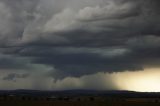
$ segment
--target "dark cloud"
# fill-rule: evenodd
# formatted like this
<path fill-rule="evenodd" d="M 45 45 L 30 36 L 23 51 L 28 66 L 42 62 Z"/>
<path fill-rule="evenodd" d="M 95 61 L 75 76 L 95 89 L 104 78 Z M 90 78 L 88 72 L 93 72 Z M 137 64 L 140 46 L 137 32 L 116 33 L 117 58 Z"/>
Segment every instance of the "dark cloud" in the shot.
<path fill-rule="evenodd" d="M 89 74 L 93 74 L 99 72 L 120 72 L 128 70 L 131 71 L 141 70 L 145 67 L 158 67 L 160 64 L 160 57 L 159 53 L 160 45 L 159 46 L 160 38 L 160 24 L 159 0 L 105 0 L 89 0 L 75 1 L 71 0 L 67 1 L 63 0 L 46 0 L 45 2 L 41 0 L 16 0 L 12 1 L 6 0 L 0 0 L 0 42 L 0 52 L 2 55 L 0 58 L 0 68 L 3 69 L 38 70 L 39 65 L 43 66 L 42 70 L 50 70 L 46 72 L 48 75 L 58 79 L 70 76 L 74 76 L 78 77 Z M 52 67 L 52 69 L 48 69 L 48 67 Z"/>

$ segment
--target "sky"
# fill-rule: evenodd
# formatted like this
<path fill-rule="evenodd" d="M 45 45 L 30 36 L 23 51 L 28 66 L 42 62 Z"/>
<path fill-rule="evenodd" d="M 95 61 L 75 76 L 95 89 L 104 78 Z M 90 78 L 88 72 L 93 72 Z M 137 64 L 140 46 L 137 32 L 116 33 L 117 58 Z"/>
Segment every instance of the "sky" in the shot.
<path fill-rule="evenodd" d="M 0 89 L 29 89 L 52 90 L 79 89 L 117 90 L 149 91 L 160 91 L 160 84 L 158 83 L 160 79 L 160 59 L 160 1 L 158 0 L 0 0 Z"/>

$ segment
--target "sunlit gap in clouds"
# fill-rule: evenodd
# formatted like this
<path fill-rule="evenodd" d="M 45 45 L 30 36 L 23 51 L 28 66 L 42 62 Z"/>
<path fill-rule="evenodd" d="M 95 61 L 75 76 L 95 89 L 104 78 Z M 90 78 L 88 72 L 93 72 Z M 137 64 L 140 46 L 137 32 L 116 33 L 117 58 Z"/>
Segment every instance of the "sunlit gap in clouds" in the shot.
<path fill-rule="evenodd" d="M 119 90 L 127 90 L 131 91 L 146 92 L 160 92 L 160 69 L 158 68 L 152 68 L 148 69 L 144 69 L 143 71 L 129 72 L 116 73 L 112 74 L 112 77 Z"/>

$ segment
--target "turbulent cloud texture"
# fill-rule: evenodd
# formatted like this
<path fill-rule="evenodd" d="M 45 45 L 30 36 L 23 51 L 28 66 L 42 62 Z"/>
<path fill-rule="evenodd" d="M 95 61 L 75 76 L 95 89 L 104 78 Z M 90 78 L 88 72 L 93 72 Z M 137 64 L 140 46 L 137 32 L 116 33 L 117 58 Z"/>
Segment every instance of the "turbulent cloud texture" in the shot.
<path fill-rule="evenodd" d="M 4 72 L 8 74 L 2 77 L 3 80 L 11 80 L 26 79 L 30 76 L 36 75 L 40 80 L 48 78 L 52 78 L 56 80 L 73 77 L 81 77 L 94 74 L 101 72 L 118 72 L 142 70 L 147 67 L 160 67 L 160 61 L 160 14 L 159 10 L 160 0 L 11 0 L 0 0 L 0 70 L 2 74 Z M 27 75 L 23 74 L 27 72 Z M 36 84 L 35 78 L 34 80 Z"/>

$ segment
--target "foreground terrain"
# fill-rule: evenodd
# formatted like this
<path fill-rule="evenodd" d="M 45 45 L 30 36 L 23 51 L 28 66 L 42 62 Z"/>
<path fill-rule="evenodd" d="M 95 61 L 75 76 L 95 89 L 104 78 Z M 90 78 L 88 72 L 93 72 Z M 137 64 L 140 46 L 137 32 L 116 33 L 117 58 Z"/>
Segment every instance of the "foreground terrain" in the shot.
<path fill-rule="evenodd" d="M 20 101 L 16 100 L 18 101 L 0 101 L 0 106 L 160 106 L 160 103 L 158 102 L 148 102 L 147 100 L 142 102 L 140 101 Z"/>
<path fill-rule="evenodd" d="M 50 99 L 44 99 L 40 100 L 36 99 L 33 100 L 29 99 L 23 99 L 25 98 L 19 99 L 12 98 L 5 100 L 1 100 L 0 102 L 0 106 L 160 106 L 160 99 L 158 98 L 119 98 L 109 99 L 103 98 L 98 100 L 91 98 L 87 99 L 86 97 L 82 97 L 75 100 L 74 98 L 70 99 L 56 99 L 58 100 Z"/>
<path fill-rule="evenodd" d="M 65 91 L 45 91 L 21 90 L 18 90 L 14 91 L 0 91 L 0 106 L 160 106 L 160 93 L 141 93 L 125 91 L 95 91 L 85 90 Z"/>

